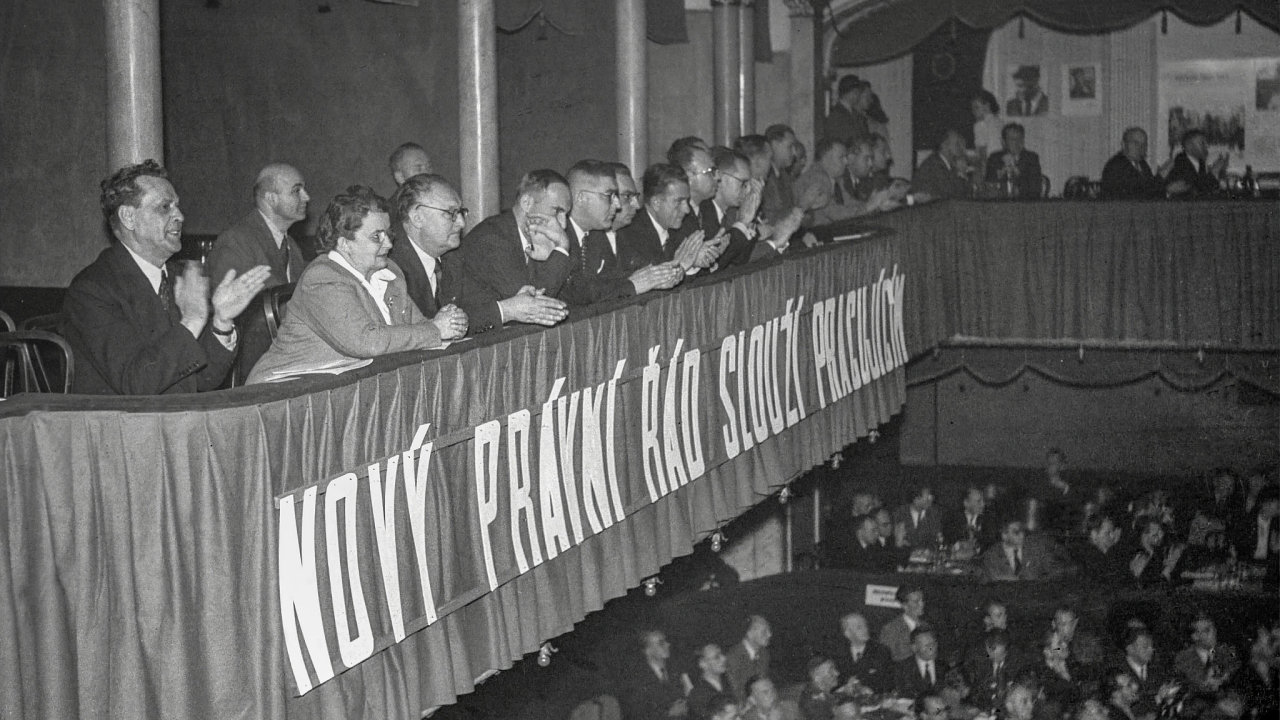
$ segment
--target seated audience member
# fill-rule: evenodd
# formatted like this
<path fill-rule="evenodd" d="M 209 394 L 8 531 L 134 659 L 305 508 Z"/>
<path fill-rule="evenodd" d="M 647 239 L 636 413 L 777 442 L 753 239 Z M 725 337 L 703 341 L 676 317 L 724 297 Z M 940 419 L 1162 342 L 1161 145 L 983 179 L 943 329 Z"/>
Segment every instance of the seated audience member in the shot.
<path fill-rule="evenodd" d="M 1139 712 L 1138 703 L 1140 696 L 1139 685 L 1128 670 L 1119 669 L 1108 673 L 1104 679 L 1104 690 L 1108 699 L 1108 708 L 1114 720 L 1150 720 L 1154 717 L 1154 713 Z"/>
<path fill-rule="evenodd" d="M 717 174 L 717 188 L 714 197 L 704 202 L 701 215 L 704 235 L 714 237 L 722 230 L 728 232 L 728 242 L 717 262 L 717 267 L 721 268 L 748 263 L 758 233 L 755 222 L 761 199 L 763 184 L 751 177 L 749 160 L 742 154 L 726 148 L 717 148 L 713 153 Z"/>
<path fill-rule="evenodd" d="M 681 239 L 675 235 L 689 211 L 689 187 L 686 174 L 679 167 L 660 163 L 647 168 L 643 180 L 644 206 L 629 226 L 618 231 L 618 262 L 623 271 L 629 273 L 648 266 L 677 263 L 686 275 L 713 265 L 719 252 L 704 240 L 705 235 L 700 229 Z"/>
<path fill-rule="evenodd" d="M 292 225 L 305 219 L 309 197 L 301 174 L 294 167 L 284 164 L 271 164 L 262 169 L 255 180 L 253 191 L 255 208 L 229 228 L 219 235 L 207 259 L 211 277 L 222 278 L 232 269 L 241 276 L 253 267 L 265 265 L 271 270 L 263 290 L 295 281 L 302 271 L 305 262 L 300 247 L 287 232 Z M 255 304 L 236 321 L 240 340 L 236 366 L 239 378 L 245 378 L 253 366 L 272 343 L 264 313 Z"/>
<path fill-rule="evenodd" d="M 746 686 L 746 699 L 740 720 L 800 720 L 800 709 L 794 701 L 780 699 L 775 683 L 768 677 L 762 676 L 750 678 Z"/>
<path fill-rule="evenodd" d="M 877 494 L 866 492 L 860 492 L 854 494 L 851 500 L 851 516 L 856 517 L 862 515 L 868 515 L 872 514 L 883 506 L 882 500 Z"/>
<path fill-rule="evenodd" d="M 396 352 L 442 347 L 443 341 L 464 336 L 467 330 L 467 315 L 455 307 L 443 310 L 433 319 L 426 319 L 409 297 L 402 270 L 388 258 L 391 248 L 389 203 L 365 186 L 353 186 L 332 200 L 318 224 L 316 239 L 322 254 L 309 264 L 298 281 L 275 341 L 249 374 L 249 384 L 307 372 L 308 368 L 330 365 L 346 359 L 372 358 Z"/>
<path fill-rule="evenodd" d="M 798 201 L 790 174 L 786 171 L 794 162 L 796 139 L 793 130 L 786 125 L 776 124 L 767 128 L 765 135 L 768 142 L 770 153 L 770 169 L 763 185 L 761 210 L 765 217 L 771 221 L 785 216 L 791 212 L 792 208 L 805 206 Z"/>
<path fill-rule="evenodd" d="M 675 165 L 683 170 L 688 180 L 690 195 L 689 202 L 690 212 L 685 215 L 681 225 L 673 234 L 677 241 L 701 230 L 709 248 L 714 248 L 717 253 L 723 252 L 729 240 L 728 235 L 713 218 L 703 219 L 704 206 L 713 200 L 718 190 L 718 177 L 715 164 L 709 151 L 699 147 L 686 147 L 669 155 Z"/>
<path fill-rule="evenodd" d="M 1011 683 L 1005 697 L 1002 720 L 1040 720 L 1039 705 L 1040 687 L 1035 677 L 1023 675 Z"/>
<path fill-rule="evenodd" d="M 963 672 L 958 668 L 952 668 L 945 673 L 940 695 L 946 706 L 946 712 L 945 717 L 949 720 L 972 720 L 984 712 L 973 704 L 971 688 Z"/>
<path fill-rule="evenodd" d="M 932 629 L 922 625 L 911 632 L 911 656 L 897 663 L 894 667 L 894 690 L 899 697 L 918 697 L 926 693 L 933 694 L 941 689 L 942 671 L 937 662 L 938 644 L 936 635 Z"/>
<path fill-rule="evenodd" d="M 966 488 L 961 507 L 949 513 L 943 520 L 944 537 L 948 543 L 969 543 L 977 553 L 983 548 L 988 547 L 996 541 L 995 523 L 991 521 L 986 512 L 986 500 L 982 489 L 974 484 Z"/>
<path fill-rule="evenodd" d="M 857 694 L 857 688 L 866 688 L 873 693 L 885 693 L 893 687 L 893 662 L 887 649 L 870 638 L 870 629 L 864 616 L 859 613 L 848 613 L 840 619 L 841 633 L 847 644 L 832 653 L 842 682 L 841 692 L 848 694 Z"/>
<path fill-rule="evenodd" d="M 823 123 L 822 136 L 848 145 L 854 138 L 866 135 L 869 131 L 867 118 L 863 109 L 864 97 L 870 94 L 870 85 L 861 81 L 857 75 L 849 74 L 841 77 L 837 86 L 837 101 L 832 106 Z"/>
<path fill-rule="evenodd" d="M 1044 476 L 1027 490 L 1028 497 L 1036 499 L 1043 505 L 1044 527 L 1028 528 L 1030 530 L 1040 530 L 1047 529 L 1065 532 L 1080 527 L 1079 517 L 1086 500 L 1081 489 L 1072 485 L 1067 476 L 1068 465 L 1063 450 L 1052 446 L 1046 452 L 1045 459 L 1046 463 Z"/>
<path fill-rule="evenodd" d="M 511 209 L 481 221 L 466 234 L 459 251 L 468 271 L 495 297 L 509 298 L 523 291 L 560 299 L 565 283 L 581 259 L 573 253 L 565 228 L 572 203 L 568 181 L 554 170 L 543 169 L 529 172 L 521 179 L 515 203 Z"/>
<path fill-rule="evenodd" d="M 972 185 L 966 176 L 967 168 L 964 156 L 965 146 L 963 138 L 957 130 L 948 130 L 933 152 L 916 168 L 911 184 L 914 191 L 919 195 L 927 199 L 949 199 L 969 197 L 972 193 Z"/>
<path fill-rule="evenodd" d="M 771 625 L 767 619 L 759 615 L 751 615 L 748 619 L 747 627 L 743 639 L 731 647 L 726 656 L 726 673 L 732 693 L 739 697 L 744 697 L 747 680 L 753 677 L 765 677 L 769 675 L 770 656 L 768 646 L 772 637 Z"/>
<path fill-rule="evenodd" d="M 1228 683 L 1240 668 L 1241 663 L 1234 647 L 1218 641 L 1216 622 L 1211 618 L 1203 614 L 1195 617 L 1191 624 L 1191 644 L 1176 654 L 1174 658 L 1174 673 L 1196 693 L 1207 694 L 1215 693 Z"/>
<path fill-rule="evenodd" d="M 71 346 L 76 364 L 72 392 L 85 394 L 144 395 L 186 393 L 216 389 L 223 383 L 237 354 L 238 336 L 234 322 L 269 279 L 270 269 L 262 264 L 245 270 L 242 275 L 228 270 L 210 295 L 210 282 L 196 263 L 189 264 L 181 274 L 172 274 L 165 264 L 180 250 L 184 217 L 166 171 L 152 159 L 121 168 L 101 183 L 100 204 L 115 241 L 73 279 L 65 294 L 61 334 Z"/>
<path fill-rule="evenodd" d="M 1031 198 L 1040 198 L 1043 190 L 1041 169 L 1038 155 L 1025 149 L 1025 130 L 1020 123 L 1008 123 L 1002 130 L 1003 149 L 991 155 L 987 161 L 985 176 L 986 182 L 998 182 L 1011 189 L 1013 197 L 1026 199 Z"/>
<path fill-rule="evenodd" d="M 916 720 L 949 720 L 949 707 L 942 694 L 945 683 L 940 683 L 937 690 L 927 692 L 916 696 L 913 706 Z"/>
<path fill-rule="evenodd" d="M 1050 540 L 1039 534 L 1028 535 L 1023 522 L 1015 517 L 1008 517 L 1000 525 L 1000 543 L 993 545 L 982 554 L 982 566 L 985 577 L 993 581 L 1010 581 L 1051 579 L 1068 574 L 1069 570 L 1056 555 Z"/>
<path fill-rule="evenodd" d="M 621 163 L 608 163 L 614 173 L 618 188 L 620 207 L 616 213 L 609 229 L 601 233 L 590 233 L 582 247 L 584 271 L 600 276 L 613 276 L 622 272 L 618 262 L 617 249 L 617 232 L 631 224 L 642 205 L 639 191 L 628 167 Z"/>
<path fill-rule="evenodd" d="M 413 142 L 406 142 L 395 149 L 389 157 L 388 164 L 393 178 L 398 188 L 408 179 L 417 175 L 433 173 L 433 164 L 428 154 L 422 146 Z"/>
<path fill-rule="evenodd" d="M 902 613 L 888 622 L 882 627 L 878 637 L 879 643 L 888 649 L 893 662 L 898 663 L 912 656 L 912 634 L 923 622 L 923 615 L 925 608 L 924 592 L 921 588 L 902 583 L 897 589 L 895 597 L 902 607 Z"/>
<path fill-rule="evenodd" d="M 717 696 L 735 697 L 731 684 L 725 676 L 726 666 L 726 658 L 718 645 L 710 643 L 699 648 L 696 660 L 697 676 L 690 678 L 691 686 L 687 694 L 689 717 L 693 720 L 705 720 L 711 715 L 710 701 Z"/>
<path fill-rule="evenodd" d="M 1082 578 L 1088 581 L 1103 583 L 1117 583 L 1131 581 L 1132 578 L 1125 566 L 1126 560 L 1118 546 L 1122 533 L 1110 512 L 1103 510 L 1088 520 L 1088 543 L 1081 549 L 1079 560 Z"/>
<path fill-rule="evenodd" d="M 739 716 L 739 704 L 733 696 L 726 694 L 720 694 L 709 699 L 704 717 L 708 720 L 738 720 Z"/>
<path fill-rule="evenodd" d="M 1102 173 L 1102 198 L 1110 200 L 1151 199 L 1164 198 L 1164 182 L 1152 170 L 1146 159 L 1148 139 L 1145 131 L 1138 127 L 1130 127 L 1124 131 L 1122 139 L 1122 150 L 1107 161 Z"/>
<path fill-rule="evenodd" d="M 986 602 L 983 607 L 984 613 L 982 620 L 984 628 L 984 632 L 988 632 L 992 630 L 1008 630 L 1008 610 L 1007 606 L 1003 601 L 996 599 L 991 599 Z"/>
<path fill-rule="evenodd" d="M 678 160 L 674 159 L 688 148 L 697 148 L 710 153 L 711 147 L 704 139 L 697 136 L 686 136 L 676 139 L 669 147 L 666 156 L 670 164 L 679 166 L 682 164 Z"/>
<path fill-rule="evenodd" d="M 893 514 L 895 540 L 897 547 L 922 548 L 935 548 L 942 533 L 942 526 L 939 512 L 934 506 L 934 494 L 929 486 L 918 486 L 914 491 L 909 502 L 897 508 Z"/>
<path fill-rule="evenodd" d="M 1180 571 L 1180 561 L 1186 546 L 1182 543 L 1170 544 L 1165 542 L 1166 532 L 1164 524 L 1156 517 L 1149 515 L 1144 515 L 1145 520 L 1139 525 L 1137 544 L 1129 556 L 1128 567 L 1132 576 L 1141 584 L 1148 585 L 1172 582 L 1177 578 Z"/>
<path fill-rule="evenodd" d="M 422 174 L 405 179 L 389 203 L 394 214 L 390 258 L 403 274 L 408 294 L 423 316 L 430 319 L 447 310 L 449 315 L 460 309 L 467 319 L 469 332 L 482 332 L 502 326 L 504 318 L 523 322 L 542 319 L 551 325 L 564 317 L 563 302 L 522 293 L 504 300 L 491 298 L 469 274 L 456 250 L 459 246 L 467 212 L 456 189 L 442 175 Z"/>
<path fill-rule="evenodd" d="M 893 549 L 882 546 L 879 542 L 878 526 L 874 517 L 870 515 L 864 515 L 854 519 L 854 533 L 853 542 L 847 544 L 842 557 L 833 558 L 832 567 L 846 568 L 871 573 L 879 573 L 892 572 L 905 557 L 901 557 Z"/>
<path fill-rule="evenodd" d="M 1068 644 L 1072 658 L 1085 669 L 1086 673 L 1092 673 L 1098 664 L 1104 661 L 1105 654 L 1102 642 L 1098 636 L 1080 627 L 1080 615 L 1072 605 L 1064 604 L 1055 608 L 1050 628 L 1059 635 Z"/>
<path fill-rule="evenodd" d="M 562 291 L 563 298 L 575 304 L 586 305 L 607 300 L 640 295 L 655 289 L 670 289 L 684 278 L 684 270 L 674 263 L 660 263 L 647 266 L 626 274 L 616 271 L 610 274 L 598 274 L 585 263 L 584 248 L 590 244 L 598 244 L 605 232 L 612 229 L 614 220 L 620 210 L 620 198 L 616 173 L 613 165 L 593 160 L 584 160 L 575 164 L 568 173 L 572 207 L 566 229 L 572 256 L 577 255 L 583 262 L 566 281 Z"/>
<path fill-rule="evenodd" d="M 1239 559 L 1247 562 L 1265 563 L 1274 577 L 1280 550 L 1280 490 L 1273 486 L 1262 489 L 1257 495 L 1255 508 L 1251 516 L 1238 523 L 1235 531 L 1233 544 Z"/>
<path fill-rule="evenodd" d="M 793 180 L 798 179 L 803 173 L 808 166 L 807 148 L 804 143 L 797 141 L 795 144 L 795 158 L 787 171 Z"/>
<path fill-rule="evenodd" d="M 874 139 L 868 136 L 854 139 L 853 143 L 848 147 L 847 160 L 847 171 L 843 178 L 845 184 L 842 190 L 845 194 L 844 203 L 855 211 L 858 216 L 889 210 L 900 206 L 905 194 L 905 187 L 901 185 L 894 185 L 892 181 L 884 182 L 877 178 L 875 165 L 876 147 Z"/>
<path fill-rule="evenodd" d="M 1175 156 L 1167 177 L 1165 188 L 1170 197 L 1181 199 L 1215 195 L 1219 192 L 1221 179 L 1226 171 L 1229 157 L 1223 152 L 1212 164 L 1208 163 L 1208 141 L 1204 132 L 1196 128 L 1185 133 L 1181 139 L 1182 152 Z"/>
<path fill-rule="evenodd" d="M 808 681 L 800 692 L 799 707 L 804 720 L 831 720 L 833 716 L 833 709 L 836 698 L 834 693 L 839 677 L 835 664 L 831 659 L 817 654 L 809 660 L 806 666 Z"/>
<path fill-rule="evenodd" d="M 877 523 L 878 541 L 882 547 L 889 548 L 893 548 L 894 532 L 894 524 L 890 512 L 887 508 L 882 506 L 875 510 L 873 515 Z"/>
<path fill-rule="evenodd" d="M 763 135 L 743 135 L 734 141 L 732 149 L 748 158 L 751 178 L 760 182 L 762 189 L 772 169 L 772 153 L 768 139 Z"/>
<path fill-rule="evenodd" d="M 1109 677 L 1121 671 L 1128 673 L 1133 679 L 1137 687 L 1137 697 L 1133 702 L 1140 714 L 1145 714 L 1149 711 L 1154 710 L 1157 698 L 1169 680 L 1167 673 L 1160 664 L 1156 662 L 1154 641 L 1150 630 L 1145 627 L 1135 627 L 1127 629 L 1123 642 L 1123 659 L 1114 670 L 1109 671 Z"/>
<path fill-rule="evenodd" d="M 1244 505 L 1245 500 L 1240 491 L 1240 480 L 1230 468 L 1217 468 L 1209 474 L 1207 487 L 1204 492 L 1187 498 L 1194 506 L 1182 509 L 1181 515 L 1189 516 L 1195 512 L 1201 513 L 1212 525 L 1212 529 L 1232 534 L 1243 520 L 1245 512 Z"/>
<path fill-rule="evenodd" d="M 1084 672 L 1071 656 L 1069 642 L 1058 632 L 1051 630 L 1046 632 L 1041 643 L 1042 663 L 1035 668 L 1043 691 L 1045 703 L 1057 711 L 1050 714 L 1060 715 L 1062 711 L 1078 703 L 1082 697 L 1082 684 L 1084 680 Z"/>
<path fill-rule="evenodd" d="M 873 147 L 871 175 L 866 185 L 868 191 L 873 192 L 892 187 L 892 198 L 897 201 L 902 201 L 910 187 L 908 183 L 900 179 L 895 180 L 891 174 L 892 166 L 894 162 L 891 146 L 887 138 L 879 134 L 871 134 L 869 136 Z"/>
<path fill-rule="evenodd" d="M 846 160 L 846 147 L 842 142 L 823 138 L 817 144 L 815 150 L 815 163 L 795 182 L 797 192 L 812 196 L 815 204 L 805 208 L 805 225 L 822 225 L 850 218 L 859 214 L 851 198 L 847 198 L 839 180 L 844 175 Z"/>
<path fill-rule="evenodd" d="M 973 689 L 973 701 L 983 708 L 996 708 L 1001 707 L 1011 679 L 1017 676 L 1022 667 L 1014 660 L 1008 632 L 1002 628 L 987 631 L 979 654 L 971 651 L 965 663 L 965 672 Z"/>
<path fill-rule="evenodd" d="M 683 689 L 673 673 L 667 668 L 670 655 L 670 645 L 664 633 L 657 630 L 645 630 L 640 635 L 641 652 L 640 665 L 628 677 L 629 681 L 623 691 L 622 704 L 627 720 L 661 720 L 685 717 L 688 713 L 688 703 L 684 695 Z"/>

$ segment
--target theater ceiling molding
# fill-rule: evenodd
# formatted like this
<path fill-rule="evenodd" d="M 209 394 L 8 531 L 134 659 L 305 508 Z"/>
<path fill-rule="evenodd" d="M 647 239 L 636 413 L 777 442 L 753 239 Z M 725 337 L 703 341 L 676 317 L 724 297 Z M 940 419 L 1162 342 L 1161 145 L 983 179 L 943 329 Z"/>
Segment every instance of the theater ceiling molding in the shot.
<path fill-rule="evenodd" d="M 947 22 L 959 22 L 976 29 L 994 29 L 1016 18 L 1026 18 L 1058 32 L 1077 34 L 1097 34 L 1125 29 L 1158 14 L 1172 14 L 1191 24 L 1199 26 L 1214 25 L 1235 15 L 1238 25 L 1243 14 L 1280 33 L 1280 5 L 1273 0 L 1100 0 L 925 0 L 834 0 L 826 9 L 838 30 L 829 34 L 830 50 L 827 57 L 831 66 L 861 66 L 887 61 L 905 54 Z"/>

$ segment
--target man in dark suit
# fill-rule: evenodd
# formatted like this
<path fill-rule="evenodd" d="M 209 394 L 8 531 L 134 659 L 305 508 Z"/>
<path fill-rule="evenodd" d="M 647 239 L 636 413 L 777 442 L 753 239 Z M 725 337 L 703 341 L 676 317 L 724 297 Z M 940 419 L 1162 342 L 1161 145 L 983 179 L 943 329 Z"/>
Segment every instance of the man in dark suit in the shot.
<path fill-rule="evenodd" d="M 73 393 L 140 395 L 195 392 L 214 389 L 223 382 L 234 359 L 238 340 L 234 321 L 263 287 L 271 271 L 265 266 L 256 266 L 239 275 L 229 270 L 209 296 L 209 281 L 196 264 L 189 264 L 182 274 L 172 277 L 165 263 L 180 250 L 184 217 L 178 206 L 178 196 L 159 163 L 149 160 L 122 168 L 102 183 L 101 206 L 116 241 L 71 281 L 64 302 L 65 323 L 61 332 L 72 348 L 77 365 Z"/>
<path fill-rule="evenodd" d="M 877 693 L 883 693 L 892 689 L 894 681 L 893 665 L 889 652 L 885 647 L 870 639 L 870 629 L 864 616 L 859 613 L 848 613 L 840 619 L 841 633 L 847 644 L 831 652 L 840 673 L 843 691 L 853 695 L 853 685 L 865 687 Z"/>
<path fill-rule="evenodd" d="M 1005 694 L 1012 679 L 1017 676 L 1022 667 L 1011 651 L 1009 634 L 1005 629 L 992 629 L 985 634 L 981 647 L 970 651 L 966 657 L 964 671 L 973 692 L 972 701 L 978 708 L 997 708 L 1003 705 Z"/>
<path fill-rule="evenodd" d="M 579 264 L 566 282 L 562 295 L 573 304 L 586 305 L 612 299 L 635 296 L 656 289 L 670 289 L 684 278 L 683 269 L 672 263 L 661 263 L 640 268 L 628 274 L 614 271 L 607 274 L 599 273 L 588 264 L 585 249 L 589 245 L 599 248 L 601 235 L 612 228 L 613 221 L 620 208 L 620 198 L 615 170 L 610 164 L 594 160 L 584 160 L 575 164 L 568 173 L 572 206 L 566 231 L 571 249 L 571 257 L 579 258 Z"/>
<path fill-rule="evenodd" d="M 629 226 L 619 231 L 617 253 L 619 268 L 628 273 L 648 266 L 674 262 L 679 263 L 686 275 L 711 265 L 714 259 L 704 240 L 705 234 L 699 230 L 682 239 L 675 239 L 674 232 L 680 228 L 689 210 L 690 192 L 686 173 L 680 168 L 669 164 L 661 163 L 648 167 L 643 178 L 644 206 Z"/>
<path fill-rule="evenodd" d="M 999 182 L 1011 188 L 1013 197 L 1024 199 L 1033 199 L 1041 197 L 1043 189 L 1042 173 L 1038 155 L 1025 149 L 1025 129 L 1020 123 L 1008 123 L 1002 130 L 1003 150 L 992 154 L 987 161 L 985 176 L 986 182 Z"/>
<path fill-rule="evenodd" d="M 717 187 L 714 197 L 703 202 L 700 215 L 705 236 L 714 237 L 723 229 L 728 235 L 728 242 L 717 262 L 718 267 L 723 268 L 747 263 L 757 236 L 755 219 L 760 205 L 763 183 L 750 177 L 749 159 L 739 152 L 722 148 L 713 153 L 717 174 Z"/>
<path fill-rule="evenodd" d="M 628 678 L 628 683 L 623 695 L 624 716 L 629 720 L 664 720 L 686 716 L 688 707 L 682 687 L 673 673 L 667 667 L 670 656 L 670 645 L 664 633 L 657 630 L 649 630 L 641 633 L 642 659 L 639 666 Z"/>
<path fill-rule="evenodd" d="M 1028 536 L 1023 521 L 1013 516 L 1004 519 L 1001 524 L 1001 542 L 993 545 L 981 555 L 981 563 L 985 578 L 990 581 L 1013 581 L 1053 579 L 1067 574 L 1072 569 L 1064 564 L 1056 554 L 1050 540 L 1039 534 Z"/>
<path fill-rule="evenodd" d="M 971 186 L 968 180 L 963 174 L 965 145 L 963 138 L 957 130 L 948 130 L 934 152 L 917 166 L 912 182 L 913 191 L 927 196 L 931 199 L 965 198 L 971 194 Z"/>
<path fill-rule="evenodd" d="M 554 170 L 542 169 L 529 172 L 521 180 L 515 205 L 509 210 L 483 220 L 466 234 L 460 253 L 469 273 L 497 298 L 509 298 L 523 291 L 557 298 L 579 259 L 571 253 L 570 242 L 564 230 L 572 204 L 567 180 Z"/>
<path fill-rule="evenodd" d="M 1236 525 L 1233 530 L 1231 540 L 1236 550 L 1238 558 L 1243 561 L 1266 564 L 1269 574 L 1274 577 L 1277 565 L 1277 556 L 1280 552 L 1280 496 L 1275 487 L 1266 487 L 1259 492 L 1254 512 Z"/>
<path fill-rule="evenodd" d="M 1122 532 L 1109 512 L 1104 510 L 1089 519 L 1088 528 L 1088 542 L 1081 550 L 1079 560 L 1082 576 L 1086 581 L 1105 583 L 1125 583 L 1132 581 L 1132 576 L 1127 566 L 1126 558 L 1116 549 L 1121 537 Z"/>
<path fill-rule="evenodd" d="M 303 178 L 298 170 L 287 164 L 275 163 L 266 166 L 259 173 L 254 184 L 254 198 L 255 208 L 218 236 L 207 260 L 210 277 L 221 278 L 231 269 L 241 275 L 254 266 L 265 265 L 271 270 L 265 288 L 294 282 L 301 273 L 304 263 L 303 253 L 297 243 L 288 233 L 289 228 L 306 217 L 309 198 Z M 271 344 L 271 336 L 259 304 L 255 303 L 238 319 L 239 351 L 236 362 L 237 374 L 241 379 L 246 378 L 253 366 Z"/>
<path fill-rule="evenodd" d="M 711 202 L 717 192 L 719 183 L 716 167 L 709 151 L 700 147 L 686 146 L 669 152 L 668 161 L 684 170 L 689 182 L 690 196 L 690 211 L 684 218 L 680 227 L 673 235 L 678 241 L 698 231 L 702 231 L 709 251 L 715 252 L 717 261 L 729 242 L 729 236 L 713 218 L 704 218 L 702 214 L 706 203 Z M 709 272 L 717 266 L 713 264 L 702 272 Z"/>
<path fill-rule="evenodd" d="M 922 548 L 934 548 L 942 534 L 942 525 L 939 512 L 935 505 L 932 490 L 927 486 L 918 486 L 915 490 L 909 503 L 898 507 L 893 514 L 895 538 L 897 547 Z"/>
<path fill-rule="evenodd" d="M 936 636 L 933 630 L 926 626 L 920 626 L 911 632 L 911 643 L 912 655 L 894 666 L 894 690 L 898 696 L 914 698 L 926 693 L 935 692 L 941 688 L 942 672 L 937 663 L 938 648 Z"/>
<path fill-rule="evenodd" d="M 607 163 L 613 170 L 618 189 L 619 199 L 619 209 L 615 214 L 609 229 L 599 233 L 589 233 L 582 246 L 583 264 L 586 271 L 599 275 L 611 276 L 622 274 L 618 261 L 617 248 L 617 231 L 630 225 L 641 207 L 641 197 L 629 167 L 621 163 Z"/>
<path fill-rule="evenodd" d="M 771 625 L 767 619 L 759 615 L 753 615 L 748 618 L 747 628 L 741 641 L 733 646 L 726 655 L 726 674 L 733 693 L 738 697 L 743 698 L 750 694 L 747 684 L 753 677 L 768 677 L 770 668 L 770 657 L 768 646 L 772 636 Z"/>
<path fill-rule="evenodd" d="M 1182 151 L 1174 159 L 1166 180 L 1166 191 L 1170 197 L 1181 199 L 1216 195 L 1220 189 L 1220 179 L 1226 170 L 1228 159 L 1226 154 L 1221 154 L 1212 164 L 1208 163 L 1208 141 L 1204 132 L 1196 128 L 1185 133 L 1181 140 Z"/>
<path fill-rule="evenodd" d="M 997 538 L 995 526 L 986 512 L 986 501 L 983 489 L 974 484 L 966 488 L 961 507 L 949 513 L 943 520 L 943 534 L 948 543 L 972 542 L 978 552 L 994 543 Z"/>
<path fill-rule="evenodd" d="M 1155 661 L 1155 646 L 1151 631 L 1145 627 L 1132 627 L 1126 632 L 1123 642 L 1123 658 L 1113 669 L 1107 671 L 1107 675 L 1114 675 L 1120 672 L 1127 672 L 1135 681 L 1138 691 L 1138 696 L 1134 703 L 1140 715 L 1156 709 L 1156 696 L 1164 684 L 1170 680 L 1167 670 Z"/>
<path fill-rule="evenodd" d="M 882 547 L 878 541 L 878 526 L 874 517 L 868 514 L 855 517 L 853 523 L 853 537 L 851 542 L 841 544 L 832 555 L 830 566 L 837 568 L 846 568 L 871 573 L 880 573 L 893 572 L 900 559 L 894 548 Z"/>
<path fill-rule="evenodd" d="M 393 224 L 393 246 L 390 255 L 403 272 L 410 297 L 426 317 L 434 318 L 443 310 L 457 306 L 466 315 L 468 331 L 474 334 L 502 327 L 505 322 L 518 322 L 551 326 L 564 319 L 567 313 L 564 301 L 527 292 L 518 292 L 509 298 L 500 298 L 473 277 L 456 250 L 460 245 L 467 212 L 456 189 L 442 175 L 420 174 L 405 180 L 391 200 L 395 217 Z"/>
<path fill-rule="evenodd" d="M 865 98 L 871 94 L 870 84 L 862 81 L 857 75 L 849 74 L 840 78 L 837 89 L 837 101 L 832 107 L 824 121 L 822 137 L 838 141 L 847 145 L 854 139 L 868 134 L 868 121 L 864 111 Z"/>
<path fill-rule="evenodd" d="M 1017 89 L 1015 95 L 1009 99 L 1006 105 L 1006 115 L 1012 117 L 1043 115 L 1048 112 L 1048 98 L 1039 86 L 1040 76 L 1040 69 L 1038 65 L 1021 65 L 1013 76 Z"/>
<path fill-rule="evenodd" d="M 406 142 L 397 147 L 389 156 L 388 165 L 397 187 L 401 185 L 409 178 L 417 175 L 433 173 L 433 164 L 429 155 L 421 145 L 413 142 Z"/>
<path fill-rule="evenodd" d="M 1164 197 L 1164 183 L 1152 170 L 1146 159 L 1148 140 L 1146 132 L 1137 126 L 1126 129 L 1122 137 L 1122 150 L 1110 159 L 1104 167 L 1101 181 L 1103 198 L 1108 200 L 1151 199 Z"/>
<path fill-rule="evenodd" d="M 710 701 L 717 696 L 726 694 L 732 697 L 738 697 L 741 693 L 734 690 L 726 675 L 726 658 L 718 644 L 709 643 L 699 648 L 696 663 L 698 671 L 697 675 L 690 678 L 691 687 L 687 695 L 687 702 L 690 720 L 707 720 L 711 715 Z"/>
<path fill-rule="evenodd" d="M 888 649 L 892 660 L 896 663 L 910 658 L 913 652 L 912 637 L 915 630 L 926 625 L 923 616 L 926 605 L 923 588 L 903 583 L 898 588 L 894 596 L 902 607 L 903 613 L 892 619 L 882 627 L 877 640 Z"/>

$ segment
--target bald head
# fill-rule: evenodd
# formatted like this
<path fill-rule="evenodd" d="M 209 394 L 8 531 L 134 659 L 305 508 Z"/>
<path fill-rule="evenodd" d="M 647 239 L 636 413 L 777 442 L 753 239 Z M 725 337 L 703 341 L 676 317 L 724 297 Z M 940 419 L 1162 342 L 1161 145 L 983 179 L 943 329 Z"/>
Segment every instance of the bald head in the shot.
<path fill-rule="evenodd" d="M 255 205 L 279 230 L 287 229 L 289 225 L 302 220 L 306 217 L 309 195 L 306 190 L 303 177 L 297 169 L 290 165 L 282 163 L 272 163 L 261 169 L 255 181 L 254 186 Z"/>
<path fill-rule="evenodd" d="M 416 175 L 433 172 L 433 165 L 430 157 L 423 147 L 416 143 L 404 143 L 395 149 L 389 158 L 389 167 L 397 186 L 401 185 L 408 179 Z"/>

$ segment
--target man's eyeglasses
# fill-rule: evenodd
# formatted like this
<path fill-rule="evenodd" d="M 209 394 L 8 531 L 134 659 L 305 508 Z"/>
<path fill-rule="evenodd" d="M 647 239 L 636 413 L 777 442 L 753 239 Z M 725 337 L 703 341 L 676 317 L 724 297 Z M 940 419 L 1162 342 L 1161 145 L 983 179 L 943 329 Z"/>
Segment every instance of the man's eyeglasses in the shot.
<path fill-rule="evenodd" d="M 616 191 L 606 191 L 606 192 L 583 189 L 582 191 L 603 197 L 611 203 L 620 201 L 620 194 Z"/>
<path fill-rule="evenodd" d="M 691 178 L 703 175 L 713 175 L 718 171 L 713 166 L 702 170 L 691 170 L 687 171 L 687 175 Z"/>
<path fill-rule="evenodd" d="M 732 178 L 736 180 L 740 183 L 744 184 L 748 182 L 748 178 L 743 178 L 728 172 L 720 171 L 718 176 Z"/>
<path fill-rule="evenodd" d="M 619 195 L 620 202 L 624 205 L 628 205 L 633 203 L 637 203 L 640 196 L 640 194 L 635 192 L 625 191 L 627 192 L 620 192 Z"/>
<path fill-rule="evenodd" d="M 459 207 L 451 209 L 440 208 L 420 203 L 414 207 L 422 207 L 438 211 L 443 213 L 449 217 L 451 223 L 456 222 L 460 217 L 465 224 L 469 214 L 469 209 L 465 207 Z"/>

